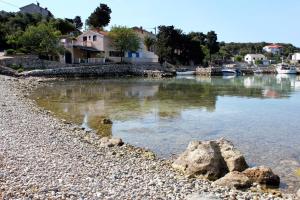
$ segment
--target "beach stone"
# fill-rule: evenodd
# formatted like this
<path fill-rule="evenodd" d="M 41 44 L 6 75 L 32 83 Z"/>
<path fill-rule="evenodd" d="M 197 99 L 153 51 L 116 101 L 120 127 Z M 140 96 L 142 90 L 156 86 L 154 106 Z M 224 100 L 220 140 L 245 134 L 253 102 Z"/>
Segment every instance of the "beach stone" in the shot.
<path fill-rule="evenodd" d="M 197 193 L 193 193 L 193 194 L 187 196 L 186 199 L 187 200 L 221 200 L 221 198 L 220 198 L 215 195 L 211 193 L 205 193 L 201 194 Z"/>
<path fill-rule="evenodd" d="M 246 189 L 250 187 L 251 187 L 252 183 L 250 179 L 247 176 L 240 172 L 234 171 L 229 173 L 222 178 L 214 182 L 213 185 L 218 186 L 222 186 L 234 188 L 239 189 Z"/>
<path fill-rule="evenodd" d="M 263 166 L 259 166 L 261 167 L 256 167 L 247 169 L 243 172 L 252 182 L 256 182 L 263 185 L 275 187 L 279 187 L 280 183 L 280 178 L 278 175 L 274 174 L 271 168 L 270 168 Z"/>
<path fill-rule="evenodd" d="M 300 198 L 300 188 L 297 192 L 297 197 Z"/>
<path fill-rule="evenodd" d="M 189 144 L 187 149 L 179 157 L 172 165 L 173 168 L 180 171 L 189 176 L 199 177 L 198 176 L 206 178 L 210 180 L 216 180 L 221 177 L 227 173 L 227 168 L 221 155 L 218 144 L 214 141 L 194 141 Z"/>
<path fill-rule="evenodd" d="M 100 139 L 101 147 L 112 147 L 117 146 L 121 146 L 125 143 L 121 140 L 123 139 L 117 138 L 111 138 L 111 139 L 107 137 L 104 137 Z"/>
<path fill-rule="evenodd" d="M 217 141 L 217 142 L 220 148 L 220 150 L 221 154 L 225 161 L 230 172 L 234 171 L 238 171 L 241 172 L 248 168 L 245 158 L 241 152 L 237 149 L 234 146 L 231 142 L 223 138 Z"/>
<path fill-rule="evenodd" d="M 108 119 L 109 118 L 104 118 L 101 123 L 106 125 L 110 125 L 113 124 L 112 120 Z"/>

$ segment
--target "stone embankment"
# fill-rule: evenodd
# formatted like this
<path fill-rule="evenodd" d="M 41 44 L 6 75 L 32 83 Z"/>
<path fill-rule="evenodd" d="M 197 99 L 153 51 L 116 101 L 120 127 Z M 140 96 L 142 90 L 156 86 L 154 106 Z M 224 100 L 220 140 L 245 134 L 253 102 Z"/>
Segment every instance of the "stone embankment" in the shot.
<path fill-rule="evenodd" d="M 198 68 L 196 69 L 196 73 L 197 75 L 210 76 L 221 76 L 222 74 L 222 67 L 208 67 L 206 68 Z M 238 68 L 241 73 L 241 74 L 246 75 L 253 75 L 255 70 L 257 70 L 257 68 L 253 68 L 249 67 L 250 68 Z M 265 67 L 260 69 L 262 69 L 262 74 L 275 74 L 277 73 L 275 67 Z"/>
<path fill-rule="evenodd" d="M 83 130 L 79 127 L 66 121 L 55 118 L 49 111 L 45 111 L 37 107 L 33 101 L 27 98 L 31 89 L 45 83 L 40 79 L 35 78 L 25 79 L 17 79 L 4 76 L 0 76 L 0 181 L 0 199 L 117 199 L 215 199 L 265 199 L 269 200 L 280 199 L 295 199 L 295 195 L 263 193 L 256 191 L 240 191 L 234 188 L 230 188 L 212 184 L 210 181 L 182 176 L 172 169 L 170 161 L 159 159 L 151 152 L 125 144 L 119 139 L 100 138 L 95 132 Z M 228 167 L 233 162 L 228 158 Z M 222 156 L 227 157 L 230 152 Z"/>

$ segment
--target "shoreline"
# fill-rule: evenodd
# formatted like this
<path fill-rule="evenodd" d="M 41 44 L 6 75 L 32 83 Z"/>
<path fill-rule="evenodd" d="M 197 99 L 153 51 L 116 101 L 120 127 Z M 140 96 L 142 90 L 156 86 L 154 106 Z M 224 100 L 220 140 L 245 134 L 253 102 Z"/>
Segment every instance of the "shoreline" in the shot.
<path fill-rule="evenodd" d="M 0 90 L 2 94 L 0 98 L 1 121 L 0 126 L 2 140 L 0 144 L 0 180 L 6 183 L 0 187 L 0 196 L 4 199 L 25 198 L 62 198 L 113 199 L 159 199 L 188 199 L 188 197 L 206 195 L 221 199 L 229 199 L 235 197 L 239 199 L 278 199 L 282 195 L 283 199 L 294 199 L 292 194 L 273 194 L 248 191 L 244 192 L 233 189 L 212 186 L 210 181 L 195 179 L 188 179 L 177 173 L 171 168 L 171 160 L 166 160 L 155 158 L 152 152 L 126 144 L 121 147 L 104 148 L 100 146 L 100 137 L 94 132 L 86 132 L 75 125 L 56 118 L 51 113 L 40 108 L 28 97 L 31 90 L 40 85 L 47 79 L 41 78 L 34 78 L 18 79 L 0 75 Z"/>

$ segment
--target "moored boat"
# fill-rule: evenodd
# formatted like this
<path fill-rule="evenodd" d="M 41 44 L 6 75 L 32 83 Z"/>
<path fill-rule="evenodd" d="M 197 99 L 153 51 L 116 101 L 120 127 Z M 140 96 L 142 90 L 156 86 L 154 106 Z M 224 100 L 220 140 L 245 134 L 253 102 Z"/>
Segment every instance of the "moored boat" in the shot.
<path fill-rule="evenodd" d="M 225 68 L 221 70 L 223 71 L 222 72 L 223 76 L 233 76 L 237 75 L 237 70 L 235 69 L 231 69 Z"/>
<path fill-rule="evenodd" d="M 290 65 L 283 63 L 279 64 L 278 64 L 276 68 L 277 73 L 280 74 L 297 74 L 297 71 L 295 66 Z"/>
<path fill-rule="evenodd" d="M 185 69 L 181 69 L 177 71 L 176 70 L 176 75 L 181 76 L 196 75 L 196 71 L 192 70 Z"/>

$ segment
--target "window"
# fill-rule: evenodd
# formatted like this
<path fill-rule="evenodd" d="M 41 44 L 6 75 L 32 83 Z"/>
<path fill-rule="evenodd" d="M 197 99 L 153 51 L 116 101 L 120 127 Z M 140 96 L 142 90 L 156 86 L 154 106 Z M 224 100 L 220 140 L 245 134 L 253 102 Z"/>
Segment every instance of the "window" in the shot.
<path fill-rule="evenodd" d="M 85 35 L 83 38 L 83 41 L 87 41 L 87 37 Z"/>
<path fill-rule="evenodd" d="M 110 51 L 109 54 L 110 57 L 124 57 L 124 53 L 117 51 Z"/>
<path fill-rule="evenodd" d="M 97 36 L 95 34 L 93 37 L 93 41 L 96 41 L 97 40 Z"/>
<path fill-rule="evenodd" d="M 91 40 L 91 36 L 89 36 L 89 40 Z"/>
<path fill-rule="evenodd" d="M 256 60 L 254 57 L 253 60 Z"/>

